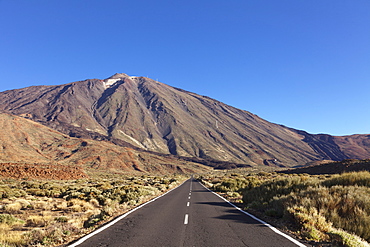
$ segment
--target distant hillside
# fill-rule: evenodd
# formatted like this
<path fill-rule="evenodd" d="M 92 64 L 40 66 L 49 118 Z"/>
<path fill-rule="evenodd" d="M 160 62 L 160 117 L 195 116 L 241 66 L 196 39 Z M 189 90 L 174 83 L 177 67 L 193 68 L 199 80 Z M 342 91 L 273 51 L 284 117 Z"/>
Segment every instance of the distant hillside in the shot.
<path fill-rule="evenodd" d="M 111 141 L 128 148 L 128 143 L 143 150 L 179 156 L 191 157 L 257 166 L 292 167 L 316 160 L 341 160 L 349 158 L 370 158 L 370 135 L 360 135 L 344 137 L 334 137 L 327 135 L 313 135 L 306 132 L 271 123 L 249 112 L 235 108 L 213 99 L 166 85 L 145 77 L 132 77 L 125 74 L 117 74 L 105 80 L 93 79 L 56 86 L 37 86 L 7 91 L 0 93 L 0 111 L 6 112 L 28 118 L 71 136 Z"/>
<path fill-rule="evenodd" d="M 0 159 L 0 175 L 16 177 L 33 177 L 67 179 L 86 177 L 86 171 L 99 171 L 123 173 L 137 172 L 144 173 L 160 174 L 173 173 L 192 173 L 206 171 L 211 169 L 202 165 L 188 161 L 180 160 L 175 157 L 166 157 L 119 146 L 106 141 L 97 141 L 88 139 L 74 138 L 29 120 L 17 116 L 6 114 L 0 114 L 0 140 L 1 138 L 0 150 L 1 154 Z"/>
<path fill-rule="evenodd" d="M 310 175 L 331 174 L 338 174 L 346 172 L 359 171 L 370 171 L 370 159 L 363 160 L 359 160 L 349 159 L 347 160 L 332 162 L 325 161 L 323 164 L 314 165 L 306 167 L 281 171 L 281 173 L 296 174 L 303 173 L 312 174 Z"/>

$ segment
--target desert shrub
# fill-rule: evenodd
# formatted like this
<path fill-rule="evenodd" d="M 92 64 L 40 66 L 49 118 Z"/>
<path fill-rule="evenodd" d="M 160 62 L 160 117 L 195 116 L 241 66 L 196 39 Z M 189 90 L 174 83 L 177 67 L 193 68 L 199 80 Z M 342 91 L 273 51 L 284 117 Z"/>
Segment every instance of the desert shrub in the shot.
<path fill-rule="evenodd" d="M 99 203 L 99 205 L 103 206 L 108 204 L 111 200 L 110 198 L 103 195 L 98 195 L 96 198 Z"/>
<path fill-rule="evenodd" d="M 155 188 L 160 191 L 162 191 L 162 192 L 167 190 L 167 185 L 162 184 L 158 184 L 158 183 L 154 185 L 154 189 Z"/>
<path fill-rule="evenodd" d="M 35 201 L 31 202 L 31 207 L 35 208 L 33 209 L 47 210 L 51 210 L 54 206 L 54 205 L 45 201 L 43 201 L 37 200 L 39 201 Z"/>
<path fill-rule="evenodd" d="M 16 213 L 20 213 L 19 212 L 22 208 L 22 204 L 18 202 L 13 202 L 15 203 L 9 203 L 11 204 L 4 205 L 3 210 L 6 213 L 12 214 Z"/>
<path fill-rule="evenodd" d="M 265 182 L 258 186 L 253 188 L 246 188 L 243 194 L 243 200 L 246 205 L 263 212 L 267 215 L 280 218 L 284 217 L 286 221 L 294 222 L 300 230 L 302 237 L 312 240 L 326 240 L 334 235 L 327 235 L 329 225 L 357 235 L 370 242 L 370 189 L 367 185 L 368 173 L 360 172 L 357 177 L 356 173 L 345 174 L 327 178 L 322 181 L 315 177 L 309 177 L 304 175 L 273 179 Z"/>
<path fill-rule="evenodd" d="M 9 186 L 5 185 L 0 185 L 0 199 L 4 198 L 8 198 L 11 197 L 12 193 L 11 187 L 10 189 Z"/>
<path fill-rule="evenodd" d="M 83 212 L 85 211 L 94 209 L 94 206 L 92 205 L 88 202 L 78 199 L 71 199 L 71 200 L 67 202 L 67 205 L 72 212 Z"/>
<path fill-rule="evenodd" d="M 137 202 L 140 197 L 141 196 L 145 195 L 140 193 L 143 192 L 137 189 L 133 189 L 135 190 L 129 190 L 127 191 L 123 200 L 124 202 L 128 202 L 133 201 Z"/>
<path fill-rule="evenodd" d="M 242 193 L 243 191 L 247 189 L 256 187 L 257 185 L 261 184 L 262 180 L 261 180 L 257 177 L 251 177 L 253 176 L 245 177 L 237 177 L 234 175 L 235 176 L 219 178 L 203 179 L 200 181 L 204 184 L 208 185 L 212 185 L 212 188 L 214 191 L 226 193 L 224 192 L 235 192 Z M 210 180 L 211 184 L 209 182 Z"/>
<path fill-rule="evenodd" d="M 112 184 L 106 181 L 104 182 L 99 183 L 96 187 L 100 190 L 105 191 L 103 190 L 108 190 L 113 188 Z"/>
<path fill-rule="evenodd" d="M 109 204 L 109 200 L 118 201 L 120 204 L 131 201 L 136 203 L 140 201 L 143 197 L 148 196 L 154 195 L 156 194 L 158 190 L 156 188 L 137 185 L 133 186 L 123 185 L 125 186 L 117 187 L 103 191 L 101 195 L 96 198 L 99 202 L 99 204 L 104 206 L 105 205 Z"/>
<path fill-rule="evenodd" d="M 52 217 L 50 216 L 46 216 L 32 215 L 28 217 L 26 221 L 26 226 L 31 227 L 44 227 L 48 225 L 52 221 Z"/>
<path fill-rule="evenodd" d="M 57 210 L 59 210 L 67 212 L 69 209 L 68 210 L 68 205 L 66 201 L 61 201 L 63 202 L 60 202 L 56 204 L 53 205 L 53 209 L 54 208 Z"/>
<path fill-rule="evenodd" d="M 8 214 L 0 214 L 0 223 L 2 224 L 11 225 L 9 226 L 16 224 L 23 223 L 25 222 L 17 218 L 12 215 Z"/>
<path fill-rule="evenodd" d="M 27 189 L 34 188 L 39 189 L 40 187 L 41 182 L 36 180 L 31 180 L 27 181 L 24 181 L 19 184 L 25 189 Z"/>
<path fill-rule="evenodd" d="M 65 190 L 65 188 L 61 185 L 55 182 L 53 182 L 47 181 L 49 182 L 42 183 L 40 186 L 41 189 L 46 190 L 50 192 L 51 192 L 50 196 L 53 196 L 54 193 L 59 193 L 59 194 Z"/>
<path fill-rule="evenodd" d="M 370 242 L 370 188 L 365 187 L 349 186 L 345 187 L 339 186 L 335 186 L 330 188 L 329 192 L 334 198 L 331 203 L 327 206 L 326 215 L 327 218 L 332 221 L 334 226 L 345 230 L 349 232 L 352 232 Z"/>
<path fill-rule="evenodd" d="M 27 242 L 27 246 L 53 245 L 60 244 L 64 242 L 68 239 L 66 238 L 71 235 L 80 233 L 81 231 L 79 229 L 68 223 L 55 223 L 57 224 L 52 224 L 48 226 L 44 229 L 35 229 L 31 231 L 25 235 L 25 241 Z"/>
<path fill-rule="evenodd" d="M 67 200 L 76 199 L 81 199 L 87 201 L 98 197 L 101 195 L 103 191 L 95 187 L 91 186 L 88 186 L 84 187 L 74 187 L 68 188 L 65 190 L 61 192 L 60 197 L 61 197 Z"/>
<path fill-rule="evenodd" d="M 62 217 L 55 217 L 54 219 L 55 221 L 60 223 L 64 223 L 68 222 L 68 218 L 64 216 L 60 216 Z"/>
<path fill-rule="evenodd" d="M 307 177 L 290 177 L 288 178 L 279 178 L 264 182 L 258 186 L 251 186 L 244 188 L 243 197 L 243 202 L 247 204 L 247 205 L 253 202 L 254 204 L 258 203 L 258 205 L 266 205 L 274 199 L 293 193 L 301 191 L 309 187 L 314 187 L 319 185 L 315 179 L 311 179 Z"/>
<path fill-rule="evenodd" d="M 60 197 L 60 196 L 64 190 L 63 188 L 54 188 L 50 190 L 49 191 L 48 196 L 57 198 Z"/>
<path fill-rule="evenodd" d="M 266 209 L 264 213 L 268 216 L 277 218 L 282 216 L 283 215 L 281 211 L 276 209 L 276 208 L 273 207 L 271 208 Z"/>
<path fill-rule="evenodd" d="M 322 185 L 329 187 L 336 186 L 336 185 L 349 186 L 361 186 L 370 187 L 370 172 L 366 171 L 361 171 L 363 172 L 355 172 L 345 173 L 338 175 L 333 176 L 331 179 L 328 179 L 322 182 Z"/>
<path fill-rule="evenodd" d="M 92 215 L 83 223 L 83 227 L 85 228 L 89 228 L 94 226 L 99 222 L 105 219 L 106 218 L 105 214 L 95 214 L 97 215 Z"/>
<path fill-rule="evenodd" d="M 162 179 L 160 182 L 161 184 L 168 185 L 170 184 L 170 181 L 167 179 Z"/>
<path fill-rule="evenodd" d="M 0 226 L 0 246 L 5 247 L 17 247 L 26 246 L 26 242 L 23 236 L 23 233 L 10 231 L 9 229 L 5 229 Z"/>
<path fill-rule="evenodd" d="M 47 188 L 43 188 L 41 185 L 41 188 L 37 189 L 28 189 L 27 192 L 28 193 L 32 195 L 39 196 L 56 197 L 56 198 L 61 196 L 61 194 L 65 191 L 63 188 L 59 187 L 51 187 L 50 189 L 48 185 Z"/>
<path fill-rule="evenodd" d="M 87 201 L 91 201 L 98 202 L 98 204 L 104 206 L 108 204 L 112 200 L 117 201 L 121 204 L 125 202 L 132 201 L 138 202 L 142 196 L 155 195 L 158 190 L 154 188 L 148 186 L 136 185 L 118 185 L 116 182 L 114 187 L 111 183 L 105 182 L 104 183 L 94 184 L 92 183 L 87 186 L 81 188 L 76 186 L 69 188 L 62 192 L 61 196 L 68 201 L 76 199 Z"/>
<path fill-rule="evenodd" d="M 224 192 L 232 191 L 233 192 L 239 191 L 243 188 L 247 186 L 248 186 L 249 181 L 245 179 L 235 178 L 230 178 L 223 181 L 219 184 L 214 186 L 213 188 L 215 191 Z"/>
<path fill-rule="evenodd" d="M 21 209 L 27 209 L 31 207 L 31 203 L 27 200 L 23 199 L 18 199 L 14 202 L 17 203 L 19 203 L 21 205 Z"/>
<path fill-rule="evenodd" d="M 305 239 L 318 241 L 327 240 L 330 238 L 326 233 L 331 229 L 331 223 L 327 222 L 324 216 L 320 215 L 316 208 L 307 208 L 300 206 L 295 206 L 287 208 L 287 212 L 290 213 L 294 223 L 297 225 L 300 230 L 301 234 Z"/>
<path fill-rule="evenodd" d="M 210 182 L 213 184 L 217 184 L 222 182 L 221 178 L 216 177 L 211 179 L 210 178 Z M 203 180 L 203 177 L 201 177 L 197 179 L 202 180 Z"/>
<path fill-rule="evenodd" d="M 109 203 L 102 208 L 101 213 L 102 216 L 113 216 L 118 209 L 119 207 L 119 203 L 116 201 L 110 201 Z"/>
<path fill-rule="evenodd" d="M 370 240 L 370 188 L 353 186 L 334 186 L 330 188 L 325 187 L 309 188 L 306 190 L 299 193 L 289 195 L 289 196 L 284 199 L 285 206 L 299 205 L 307 209 L 314 208 L 318 210 L 328 221 L 332 222 L 334 227 L 343 229 L 349 232 L 352 232 L 368 241 Z"/>
<path fill-rule="evenodd" d="M 45 235 L 45 231 L 42 229 L 37 228 L 32 230 L 25 235 L 26 241 L 29 246 L 36 246 L 43 243 L 43 240 Z"/>
<path fill-rule="evenodd" d="M 102 193 L 102 197 L 100 197 L 98 198 L 100 205 L 105 205 L 107 204 L 106 199 L 114 200 L 120 202 L 118 203 L 123 203 L 125 200 L 127 191 L 130 189 L 130 186 L 119 186 L 106 190 Z"/>
<path fill-rule="evenodd" d="M 51 182 L 31 181 L 25 181 L 20 184 L 27 193 L 31 195 L 38 196 L 59 197 L 64 190 L 66 190 L 60 185 L 56 183 Z"/>
<path fill-rule="evenodd" d="M 26 192 L 21 189 L 17 188 L 14 186 L 4 185 L 0 185 L 0 199 L 5 198 L 17 197 L 21 197 L 26 195 Z"/>
<path fill-rule="evenodd" d="M 268 177 L 272 175 L 273 174 L 266 172 L 262 171 L 260 172 L 259 172 L 255 175 L 260 176 L 264 176 Z"/>
<path fill-rule="evenodd" d="M 111 199 L 107 199 L 106 201 L 106 205 L 101 209 L 99 213 L 90 215 L 87 220 L 83 222 L 83 227 L 85 228 L 89 228 L 94 226 L 101 221 L 102 221 L 114 215 L 118 210 L 120 205 L 118 201 L 112 201 Z"/>
<path fill-rule="evenodd" d="M 369 243 L 368 243 L 359 237 L 355 235 L 349 233 L 341 229 L 337 229 L 333 228 L 328 233 L 331 237 L 331 242 L 334 244 L 332 245 L 337 244 L 338 246 L 357 247 L 368 247 L 370 246 Z"/>
<path fill-rule="evenodd" d="M 92 199 L 89 201 L 92 206 L 95 207 L 99 207 L 99 201 L 98 200 L 94 198 L 95 199 Z"/>
<path fill-rule="evenodd" d="M 27 194 L 37 196 L 47 196 L 47 191 L 37 188 L 31 188 L 26 190 Z"/>

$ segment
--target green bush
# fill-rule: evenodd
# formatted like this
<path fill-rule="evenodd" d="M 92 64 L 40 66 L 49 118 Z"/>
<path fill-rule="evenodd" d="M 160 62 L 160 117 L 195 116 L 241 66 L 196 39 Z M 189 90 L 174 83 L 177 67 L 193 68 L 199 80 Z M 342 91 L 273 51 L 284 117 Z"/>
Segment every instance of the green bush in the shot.
<path fill-rule="evenodd" d="M 17 218 L 12 215 L 8 214 L 0 214 L 0 223 L 3 223 L 9 225 L 13 225 L 19 223 L 23 223 L 25 222 Z"/>
<path fill-rule="evenodd" d="M 83 227 L 85 228 L 89 228 L 94 226 L 99 222 L 105 219 L 105 215 L 101 214 L 97 214 L 99 215 L 92 215 L 84 222 Z"/>
<path fill-rule="evenodd" d="M 59 217 L 57 217 L 54 219 L 55 221 L 60 223 L 64 223 L 68 222 L 68 218 L 63 216 Z"/>
<path fill-rule="evenodd" d="M 17 197 L 21 197 L 26 195 L 27 193 L 21 189 L 14 186 L 4 185 L 0 185 L 0 199 L 4 198 Z"/>

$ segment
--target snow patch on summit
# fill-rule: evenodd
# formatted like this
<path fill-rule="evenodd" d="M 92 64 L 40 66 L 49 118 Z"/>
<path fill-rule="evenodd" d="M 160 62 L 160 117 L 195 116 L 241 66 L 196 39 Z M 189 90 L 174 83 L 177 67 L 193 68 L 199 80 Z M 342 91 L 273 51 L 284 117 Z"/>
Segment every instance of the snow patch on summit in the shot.
<path fill-rule="evenodd" d="M 118 81 L 123 80 L 120 78 L 116 79 L 107 79 L 103 81 L 104 88 L 106 89 L 110 87 Z"/>
<path fill-rule="evenodd" d="M 129 79 L 133 82 L 136 82 L 137 76 L 129 76 L 125 74 L 116 74 L 111 77 L 103 80 L 102 81 L 103 85 L 105 89 L 109 88 L 115 84 L 115 83 L 119 81 L 123 81 L 125 79 Z"/>

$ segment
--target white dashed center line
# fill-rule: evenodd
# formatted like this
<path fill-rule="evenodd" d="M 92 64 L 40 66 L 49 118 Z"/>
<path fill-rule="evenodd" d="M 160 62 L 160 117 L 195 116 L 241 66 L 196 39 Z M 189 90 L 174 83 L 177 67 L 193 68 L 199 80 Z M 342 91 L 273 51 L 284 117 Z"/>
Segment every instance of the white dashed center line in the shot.
<path fill-rule="evenodd" d="M 188 214 L 185 214 L 184 224 L 186 224 L 184 225 L 188 224 Z"/>
<path fill-rule="evenodd" d="M 187 207 L 189 207 L 190 206 L 190 202 L 187 202 Z"/>

